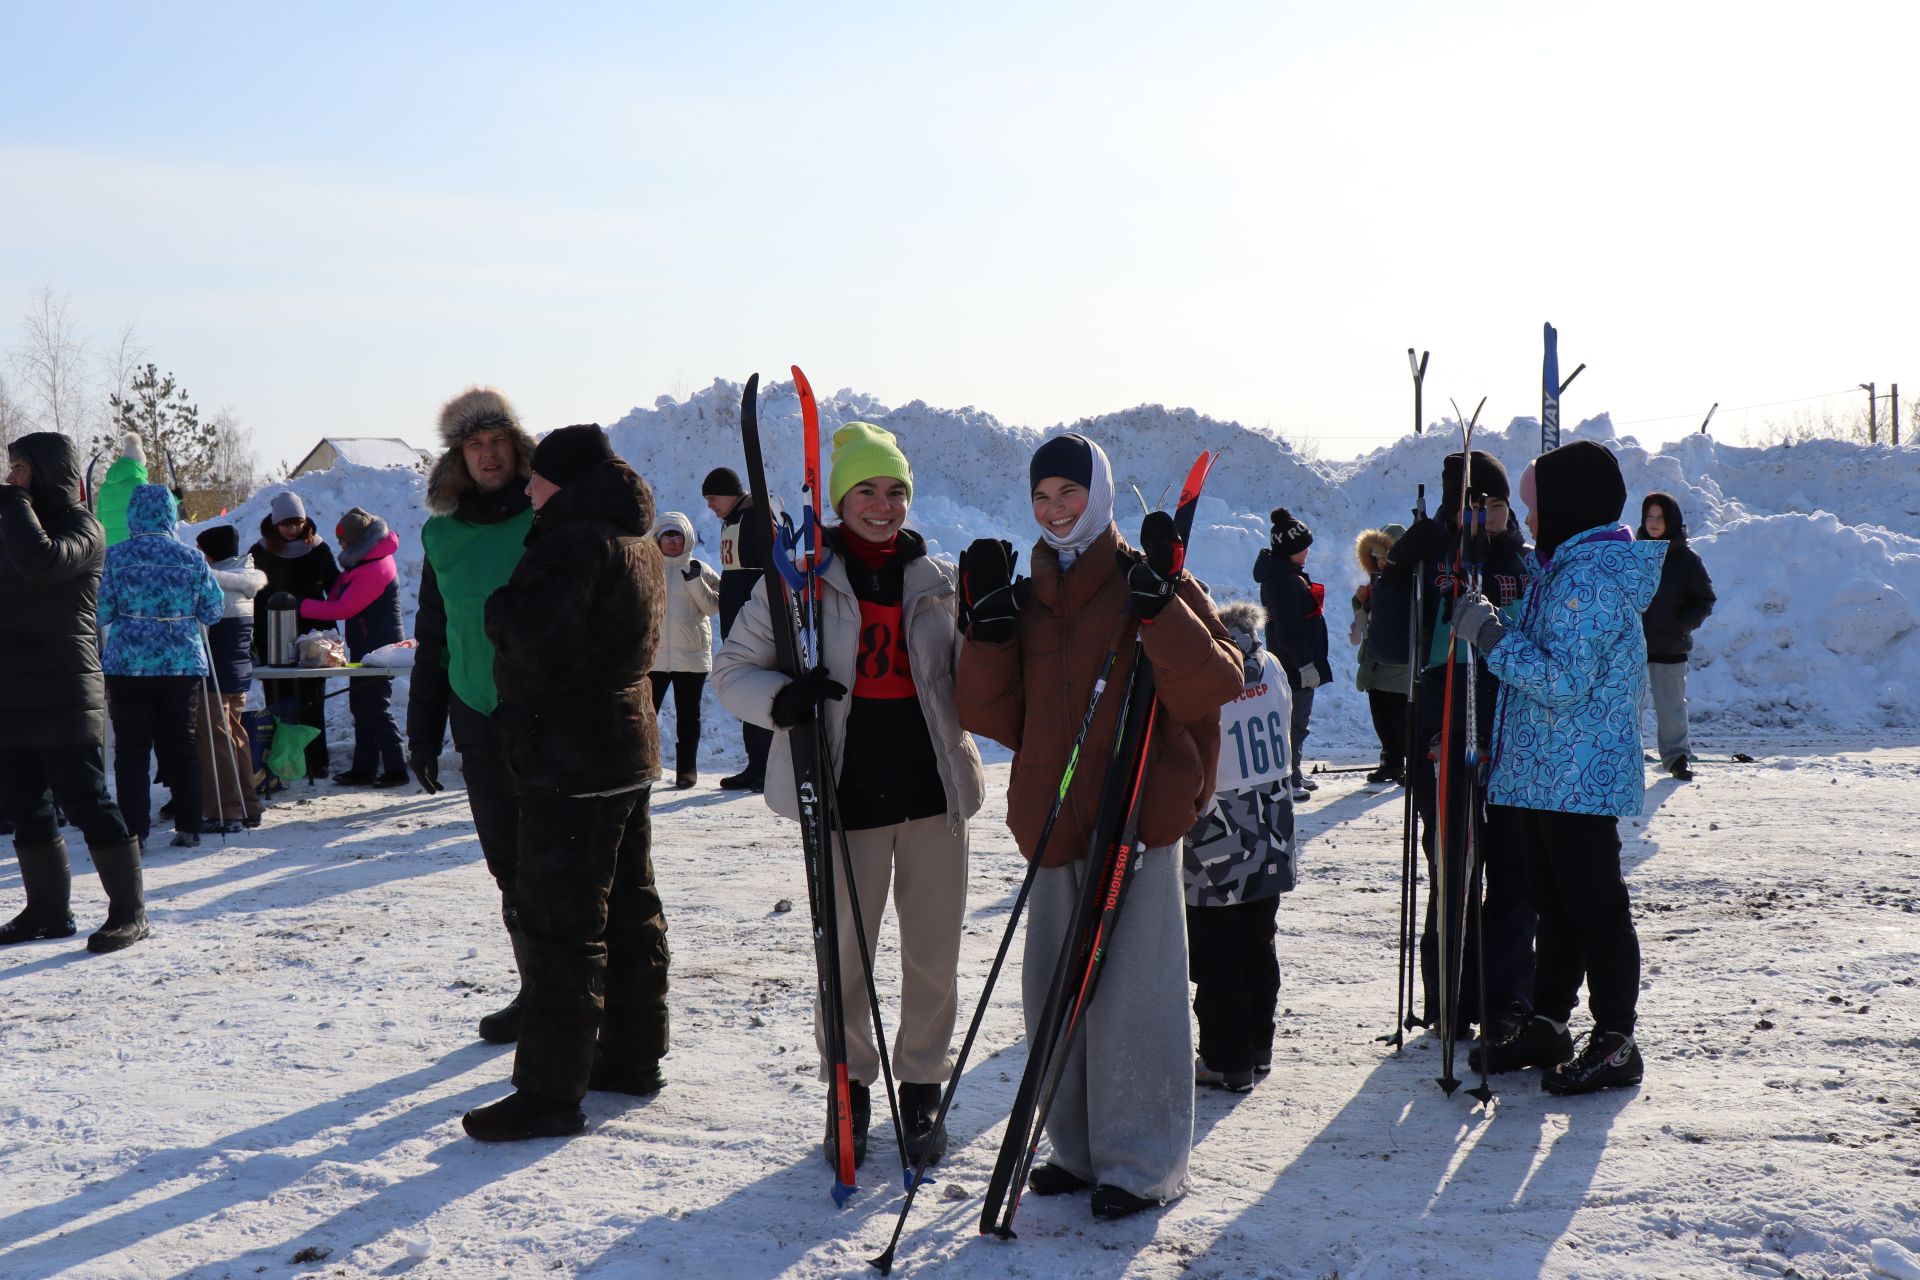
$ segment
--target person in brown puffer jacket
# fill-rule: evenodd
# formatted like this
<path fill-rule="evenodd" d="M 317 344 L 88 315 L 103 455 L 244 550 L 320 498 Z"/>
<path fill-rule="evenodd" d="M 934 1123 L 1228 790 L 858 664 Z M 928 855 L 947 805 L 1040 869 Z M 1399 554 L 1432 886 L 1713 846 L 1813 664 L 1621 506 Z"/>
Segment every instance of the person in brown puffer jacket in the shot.
<path fill-rule="evenodd" d="M 970 626 L 957 671 L 956 703 L 963 727 L 1009 746 L 1016 752 L 1008 793 L 1008 823 L 1024 856 L 1042 865 L 1031 890 L 1022 990 L 1031 1037 L 1085 877 L 1102 779 L 1096 764 L 1115 737 L 1120 696 L 1105 697 L 1089 732 L 1086 765 L 1070 787 L 1046 849 L 1035 847 L 1105 656 L 1130 614 L 1138 619 L 1145 658 L 1153 664 L 1160 710 L 1146 767 L 1138 835 L 1145 847 L 1097 996 L 1088 1008 L 1046 1125 L 1054 1157 L 1031 1172 L 1030 1186 L 1042 1196 L 1091 1188 L 1094 1216 L 1113 1219 L 1168 1201 L 1183 1192 L 1192 1137 L 1194 1043 L 1187 1008 L 1187 967 L 1181 841 L 1212 797 L 1220 739 L 1220 708 L 1242 692 L 1241 658 L 1202 587 L 1184 572 L 1155 594 L 1145 558 L 1125 543 L 1112 523 L 1113 481 L 1107 456 L 1090 439 L 1070 434 L 1044 442 L 1030 463 L 1030 493 L 1041 536 L 1031 555 L 1032 577 L 1016 585 L 1010 545 L 983 538 L 968 548 L 960 567 Z M 1124 643 L 1108 689 L 1125 688 L 1134 647 Z"/>
<path fill-rule="evenodd" d="M 612 449 L 602 429 L 590 424 L 552 431 L 535 449 L 528 489 L 537 513 L 523 558 L 485 606 L 485 630 L 495 649 L 496 719 L 520 807 L 512 937 L 523 980 L 522 1017 L 510 1096 L 466 1113 L 463 1127 L 477 1140 L 501 1141 L 578 1133 L 585 1125 L 579 1103 L 589 1088 L 644 1096 L 663 1086 L 658 1063 L 667 1050 L 668 939 L 650 857 L 649 791 L 659 772 L 659 747 L 647 673 L 658 642 L 665 583 L 659 546 L 647 535 L 654 518 L 652 490 Z"/>

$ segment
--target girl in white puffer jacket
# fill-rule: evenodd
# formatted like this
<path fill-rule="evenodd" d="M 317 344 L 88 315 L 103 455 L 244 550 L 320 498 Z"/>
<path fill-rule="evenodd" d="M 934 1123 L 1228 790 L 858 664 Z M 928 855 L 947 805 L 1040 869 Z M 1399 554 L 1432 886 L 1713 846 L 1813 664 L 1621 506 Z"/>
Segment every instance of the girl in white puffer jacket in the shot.
<path fill-rule="evenodd" d="M 650 675 L 656 714 L 661 708 L 669 688 L 674 691 L 676 720 L 676 789 L 688 789 L 696 784 L 702 696 L 705 681 L 713 666 L 711 619 L 718 610 L 720 577 L 715 570 L 692 556 L 697 537 L 691 520 L 681 512 L 666 512 L 650 534 L 660 545 L 666 568 L 666 607 L 659 645 Z"/>

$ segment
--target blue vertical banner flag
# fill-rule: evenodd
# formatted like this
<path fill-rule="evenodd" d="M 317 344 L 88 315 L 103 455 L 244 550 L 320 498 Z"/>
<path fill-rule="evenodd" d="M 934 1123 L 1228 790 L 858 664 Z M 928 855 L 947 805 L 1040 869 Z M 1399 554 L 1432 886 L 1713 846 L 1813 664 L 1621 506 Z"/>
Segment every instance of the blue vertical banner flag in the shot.
<path fill-rule="evenodd" d="M 1552 324 L 1548 322 L 1543 324 L 1544 353 L 1542 383 L 1541 452 L 1544 453 L 1558 447 L 1560 443 L 1560 423 L 1559 408 L 1560 388 L 1557 351 L 1557 334 Z"/>

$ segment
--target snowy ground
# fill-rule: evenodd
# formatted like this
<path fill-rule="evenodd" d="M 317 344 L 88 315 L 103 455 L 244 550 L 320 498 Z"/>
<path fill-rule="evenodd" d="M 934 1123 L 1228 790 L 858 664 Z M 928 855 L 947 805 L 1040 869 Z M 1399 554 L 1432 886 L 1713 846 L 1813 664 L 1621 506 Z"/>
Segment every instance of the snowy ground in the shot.
<path fill-rule="evenodd" d="M 154 939 L 117 957 L 88 958 L 74 940 L 0 951 L 0 1277 L 855 1276 L 884 1242 L 901 1198 L 877 1131 L 865 1190 L 836 1212 L 817 1150 L 823 1096 L 813 1077 L 804 896 L 790 834 L 756 800 L 723 797 L 708 779 L 655 805 L 656 858 L 674 942 L 672 1086 L 650 1101 L 591 1095 L 587 1135 L 486 1149 L 462 1136 L 459 1113 L 502 1092 L 511 1053 L 474 1040 L 473 1019 L 502 1000 L 512 981 L 495 905 L 458 790 L 441 796 L 297 789 L 259 832 L 191 852 L 158 848 L 148 865 Z M 1510 1077 L 1491 1118 L 1434 1087 L 1437 1051 L 1421 1038 L 1393 1057 L 1372 1041 L 1392 1021 L 1399 801 L 1332 778 L 1307 810 L 1304 884 L 1281 908 L 1285 1016 L 1275 1074 L 1246 1098 L 1200 1095 L 1191 1194 L 1164 1212 L 1112 1225 L 1092 1222 L 1082 1199 L 1025 1201 L 1014 1243 L 976 1236 L 979 1197 L 1023 1058 L 1009 972 L 953 1115 L 954 1147 L 943 1180 L 916 1204 L 896 1273 L 966 1277 L 1817 1276 L 1904 1273 L 1920 1243 L 1920 1095 L 1912 1072 L 1920 1042 L 1920 930 L 1911 866 L 1920 748 L 1740 743 L 1763 763 L 1702 767 L 1696 784 L 1656 783 L 1626 849 L 1646 959 L 1646 1086 L 1605 1096 L 1557 1101 Z M 994 806 L 978 821 L 961 1013 L 969 1016 L 1021 870 Z M 98 922 L 100 891 L 76 852 L 82 927 Z M 11 859 L 0 872 L 0 905 L 20 901 Z"/>

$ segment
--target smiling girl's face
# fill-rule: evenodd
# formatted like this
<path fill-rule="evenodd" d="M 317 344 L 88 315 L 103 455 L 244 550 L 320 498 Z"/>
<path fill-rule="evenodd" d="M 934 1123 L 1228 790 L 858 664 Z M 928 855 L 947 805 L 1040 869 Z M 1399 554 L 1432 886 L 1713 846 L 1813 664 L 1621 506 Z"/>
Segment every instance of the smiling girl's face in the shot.
<path fill-rule="evenodd" d="M 1065 537 L 1071 533 L 1086 509 L 1090 496 L 1087 487 L 1072 480 L 1060 477 L 1050 477 L 1038 482 L 1032 493 L 1033 513 L 1037 523 L 1044 529 L 1058 537 Z"/>

